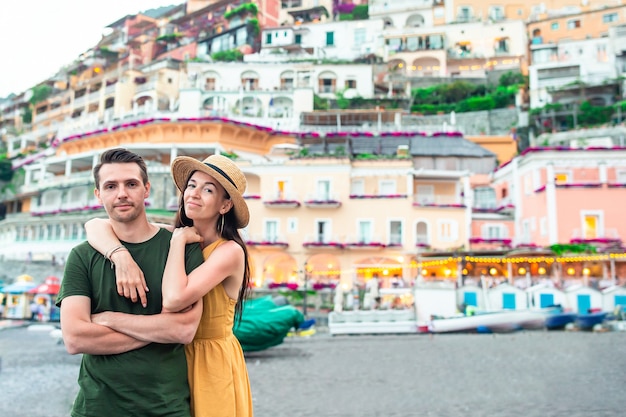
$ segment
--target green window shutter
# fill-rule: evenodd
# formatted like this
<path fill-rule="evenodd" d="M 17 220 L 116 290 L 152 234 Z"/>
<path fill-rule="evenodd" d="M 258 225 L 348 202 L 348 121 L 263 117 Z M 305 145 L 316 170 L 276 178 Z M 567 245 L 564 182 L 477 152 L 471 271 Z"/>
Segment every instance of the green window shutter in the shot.
<path fill-rule="evenodd" d="M 326 44 L 327 46 L 331 46 L 334 45 L 334 32 L 327 32 L 326 35 Z"/>

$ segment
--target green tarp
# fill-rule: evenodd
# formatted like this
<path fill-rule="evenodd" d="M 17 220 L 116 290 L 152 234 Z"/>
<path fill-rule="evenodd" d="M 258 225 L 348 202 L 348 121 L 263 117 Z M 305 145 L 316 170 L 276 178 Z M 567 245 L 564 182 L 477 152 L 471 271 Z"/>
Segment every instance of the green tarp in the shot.
<path fill-rule="evenodd" d="M 293 328 L 297 328 L 304 320 L 304 316 L 301 311 L 290 305 L 283 305 L 279 306 L 274 303 L 272 296 L 266 296 L 258 298 L 247 300 L 244 304 L 243 312 L 240 323 L 235 322 L 234 333 L 240 343 L 244 352 L 259 351 L 281 344 L 288 333 Z"/>

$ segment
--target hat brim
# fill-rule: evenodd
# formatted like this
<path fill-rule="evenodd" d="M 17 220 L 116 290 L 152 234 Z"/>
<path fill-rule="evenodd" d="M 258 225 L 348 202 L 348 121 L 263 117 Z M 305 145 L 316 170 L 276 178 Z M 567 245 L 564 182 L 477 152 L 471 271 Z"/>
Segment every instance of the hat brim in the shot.
<path fill-rule="evenodd" d="M 175 158 L 171 165 L 171 171 L 173 179 L 178 189 L 183 193 L 187 185 L 187 181 L 193 172 L 198 171 L 204 172 L 212 177 L 222 185 L 230 197 L 233 204 L 233 208 L 237 224 L 236 225 L 237 228 L 243 228 L 247 226 L 249 222 L 249 210 L 246 202 L 242 195 L 230 181 L 221 173 L 202 162 L 187 156 L 180 156 Z"/>

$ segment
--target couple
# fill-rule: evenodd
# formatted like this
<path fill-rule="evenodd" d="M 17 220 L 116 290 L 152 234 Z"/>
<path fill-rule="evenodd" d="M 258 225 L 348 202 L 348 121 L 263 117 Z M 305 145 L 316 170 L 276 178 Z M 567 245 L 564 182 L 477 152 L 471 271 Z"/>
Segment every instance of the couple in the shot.
<path fill-rule="evenodd" d="M 141 156 L 120 148 L 106 151 L 94 168 L 95 194 L 109 216 L 109 220 L 91 220 L 87 226 L 89 243 L 85 242 L 75 247 L 68 256 L 57 304 L 60 308 L 62 334 L 68 353 L 83 354 L 78 380 L 80 389 L 72 409 L 71 416 L 249 416 L 253 414 L 249 380 L 241 346 L 231 331 L 236 317 L 240 316 L 250 274 L 247 249 L 237 230 L 248 225 L 249 211 L 242 196 L 246 186 L 245 176 L 233 162 L 221 155 L 212 155 L 203 162 L 187 157 L 176 157 L 171 167 L 174 182 L 182 194 L 174 232 L 148 222 L 144 202 L 151 192 L 146 165 Z"/>

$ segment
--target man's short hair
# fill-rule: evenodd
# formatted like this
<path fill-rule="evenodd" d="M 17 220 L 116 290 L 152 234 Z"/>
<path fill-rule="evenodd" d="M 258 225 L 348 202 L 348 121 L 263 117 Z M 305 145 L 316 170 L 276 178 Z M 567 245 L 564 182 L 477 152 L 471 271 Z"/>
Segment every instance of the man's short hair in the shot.
<path fill-rule="evenodd" d="M 116 148 L 105 151 L 101 156 L 100 161 L 93 169 L 93 174 L 95 182 L 95 187 L 99 190 L 100 182 L 100 177 L 99 175 L 101 167 L 106 164 L 119 163 L 136 163 L 140 168 L 142 180 L 144 185 L 148 182 L 148 175 L 146 163 L 141 156 L 126 149 L 122 148 Z"/>

